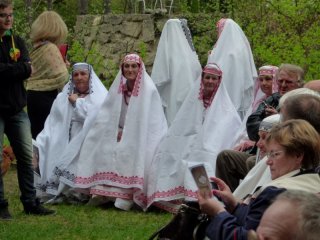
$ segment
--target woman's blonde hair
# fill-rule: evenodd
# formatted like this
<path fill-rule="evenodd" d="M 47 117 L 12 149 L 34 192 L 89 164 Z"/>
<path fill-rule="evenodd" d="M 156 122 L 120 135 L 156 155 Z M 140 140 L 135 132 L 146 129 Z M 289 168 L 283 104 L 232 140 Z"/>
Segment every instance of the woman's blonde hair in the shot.
<path fill-rule="evenodd" d="M 43 11 L 45 12 L 41 13 L 33 23 L 31 27 L 31 31 L 30 36 L 32 42 L 34 43 L 40 41 L 49 41 L 57 45 L 63 43 L 66 39 L 68 32 L 67 26 L 59 14 L 54 11 Z"/>
<path fill-rule="evenodd" d="M 271 130 L 268 137 L 267 136 L 266 143 L 268 144 L 272 141 L 274 141 L 281 145 L 285 150 L 286 154 L 291 155 L 303 155 L 303 159 L 301 164 L 303 169 L 313 169 L 319 166 L 320 160 L 320 137 L 318 133 L 311 124 L 304 120 L 300 119 L 295 119 L 293 120 L 289 120 L 282 123 L 274 126 Z"/>

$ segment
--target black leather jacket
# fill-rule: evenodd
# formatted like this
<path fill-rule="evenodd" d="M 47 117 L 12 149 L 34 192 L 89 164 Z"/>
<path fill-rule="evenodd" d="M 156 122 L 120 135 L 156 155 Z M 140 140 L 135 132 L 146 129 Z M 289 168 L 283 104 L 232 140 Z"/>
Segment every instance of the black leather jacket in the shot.
<path fill-rule="evenodd" d="M 12 35 L 9 36 L 3 36 L 0 41 L 0 85 L 1 83 L 0 92 L 0 116 L 10 116 L 15 114 L 23 109 L 26 105 L 26 91 L 24 85 L 24 81 L 30 76 L 31 72 L 31 68 L 29 56 L 27 49 L 24 42 L 21 37 L 15 36 L 13 37 L 14 43 L 16 48 L 20 50 L 20 55 L 15 62 L 10 55 L 10 51 L 12 48 Z"/>
<path fill-rule="evenodd" d="M 260 139 L 258 133 L 260 124 L 262 120 L 266 117 L 265 110 L 266 107 L 264 103 L 262 103 L 258 106 L 257 110 L 248 117 L 246 124 L 247 131 L 249 139 L 256 142 Z M 279 102 L 280 97 L 281 97 L 279 93 L 275 93 L 270 96 L 264 101 L 267 105 L 271 106 L 276 109 L 278 108 Z"/>

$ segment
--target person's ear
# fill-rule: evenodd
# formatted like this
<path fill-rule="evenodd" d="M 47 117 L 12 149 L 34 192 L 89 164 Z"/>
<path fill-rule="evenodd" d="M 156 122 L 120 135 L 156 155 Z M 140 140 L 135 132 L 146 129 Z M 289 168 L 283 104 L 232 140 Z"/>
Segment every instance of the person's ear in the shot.
<path fill-rule="evenodd" d="M 304 153 L 296 153 L 295 155 L 296 159 L 296 163 L 301 165 L 302 163 L 302 161 L 304 157 Z"/>

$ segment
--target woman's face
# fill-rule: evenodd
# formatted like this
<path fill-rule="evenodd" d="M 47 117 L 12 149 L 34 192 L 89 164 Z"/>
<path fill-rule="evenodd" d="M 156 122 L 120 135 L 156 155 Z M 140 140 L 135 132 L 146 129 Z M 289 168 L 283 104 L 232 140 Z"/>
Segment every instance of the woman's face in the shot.
<path fill-rule="evenodd" d="M 259 139 L 257 143 L 257 147 L 258 146 L 260 150 L 260 154 L 265 155 L 267 150 L 266 149 L 266 139 L 268 135 L 268 132 L 264 131 L 260 131 L 258 132 L 259 138 Z"/>
<path fill-rule="evenodd" d="M 260 74 L 259 78 L 260 88 L 262 92 L 268 96 L 270 96 L 272 93 L 272 89 L 273 77 L 270 75 L 263 75 L 261 76 Z"/>
<path fill-rule="evenodd" d="M 204 88 L 204 91 L 207 93 L 212 93 L 216 87 L 219 81 L 219 76 L 207 73 L 204 73 L 202 80 Z"/>
<path fill-rule="evenodd" d="M 297 170 L 301 168 L 301 163 L 304 155 L 300 154 L 301 155 L 291 154 L 289 155 L 286 151 L 284 147 L 283 147 L 275 141 L 271 140 L 269 144 L 267 146 L 268 153 L 267 154 L 268 158 L 267 162 L 266 162 L 270 169 L 271 175 L 272 180 L 276 179 L 292 171 Z"/>
<path fill-rule="evenodd" d="M 74 82 L 75 87 L 79 93 L 86 93 L 88 91 L 89 87 L 89 72 L 85 70 L 77 70 L 72 73 L 73 84 Z"/>
<path fill-rule="evenodd" d="M 123 74 L 126 79 L 130 81 L 134 81 L 136 80 L 139 69 L 139 64 L 135 62 L 131 61 L 129 61 L 124 63 L 123 64 Z"/>

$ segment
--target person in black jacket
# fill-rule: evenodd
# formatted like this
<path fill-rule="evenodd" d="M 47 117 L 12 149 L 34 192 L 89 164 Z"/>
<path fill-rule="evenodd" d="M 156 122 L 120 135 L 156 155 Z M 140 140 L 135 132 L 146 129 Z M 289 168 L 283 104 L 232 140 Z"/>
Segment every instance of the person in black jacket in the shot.
<path fill-rule="evenodd" d="M 44 208 L 36 197 L 36 192 L 34 186 L 34 180 L 32 166 L 32 141 L 29 118 L 24 110 L 26 103 L 26 91 L 24 87 L 24 81 L 32 74 L 32 67 L 29 58 L 27 49 L 23 40 L 19 36 L 14 36 L 11 30 L 13 21 L 13 8 L 12 1 L 8 0 L 0 0 L 0 74 L 1 78 L 0 99 L 0 142 L 3 143 L 4 134 L 6 134 L 13 149 L 17 162 L 17 171 L 19 186 L 21 193 L 20 199 L 24 207 L 25 214 L 44 215 L 53 214 L 55 211 Z M 0 175 L 0 220 L 10 220 L 12 217 L 8 210 L 8 203 L 4 198 L 4 189 L 2 177 Z M 2 153 L 2 144 L 0 144 L 0 150 Z M 2 160 L 0 154 L 0 161 Z"/>

